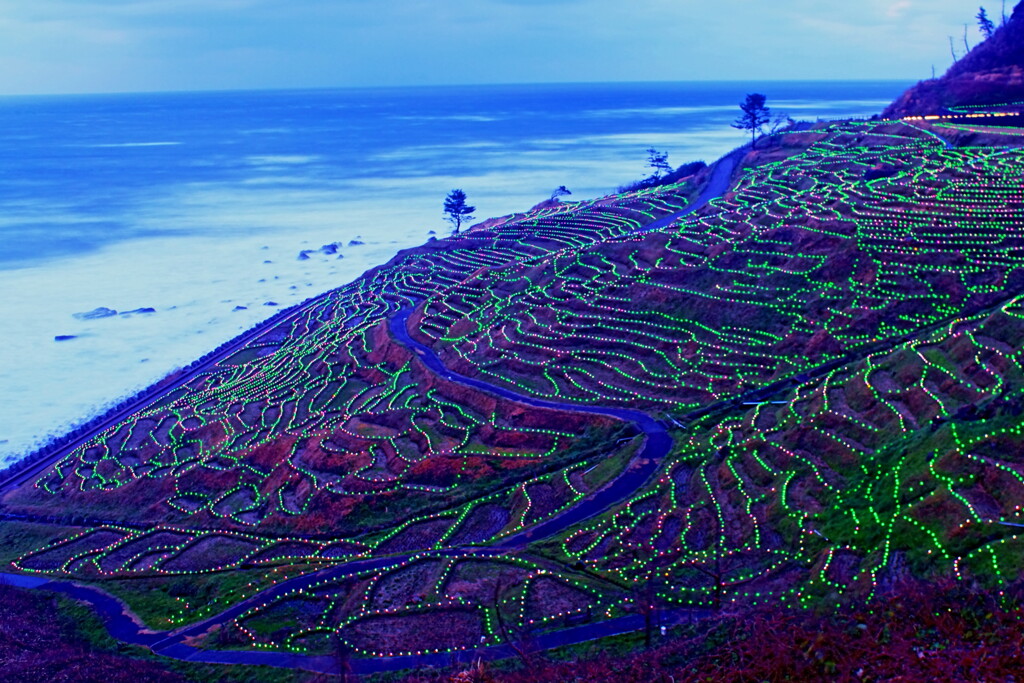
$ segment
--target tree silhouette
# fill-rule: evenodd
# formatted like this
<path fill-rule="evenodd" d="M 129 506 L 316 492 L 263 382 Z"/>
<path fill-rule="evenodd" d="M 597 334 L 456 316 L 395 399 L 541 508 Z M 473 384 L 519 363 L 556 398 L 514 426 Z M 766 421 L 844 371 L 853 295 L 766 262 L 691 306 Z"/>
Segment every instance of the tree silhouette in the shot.
<path fill-rule="evenodd" d="M 766 95 L 758 93 L 747 94 L 745 101 L 739 105 L 742 111 L 741 116 L 731 125 L 735 128 L 750 131 L 752 136 L 752 148 L 756 146 L 756 138 L 758 133 L 762 132 L 763 126 L 771 120 L 770 110 L 766 105 Z"/>
<path fill-rule="evenodd" d="M 571 191 L 567 189 L 565 185 L 561 185 L 551 193 L 550 200 L 557 200 L 558 197 L 572 195 Z"/>
<path fill-rule="evenodd" d="M 987 38 L 991 38 L 995 29 L 994 23 L 988 18 L 987 13 L 984 7 L 980 7 L 977 15 L 976 15 L 980 32 Z"/>
<path fill-rule="evenodd" d="M 648 157 L 647 165 L 654 170 L 653 179 L 659 179 L 661 172 L 670 173 L 673 169 L 668 163 L 668 152 L 659 152 L 652 147 L 647 149 Z"/>
<path fill-rule="evenodd" d="M 445 220 L 452 224 L 453 228 L 453 234 L 457 234 L 465 221 L 472 220 L 475 207 L 466 204 L 467 197 L 464 191 L 460 189 L 454 189 L 449 192 L 444 201 L 443 207 L 446 215 Z"/>

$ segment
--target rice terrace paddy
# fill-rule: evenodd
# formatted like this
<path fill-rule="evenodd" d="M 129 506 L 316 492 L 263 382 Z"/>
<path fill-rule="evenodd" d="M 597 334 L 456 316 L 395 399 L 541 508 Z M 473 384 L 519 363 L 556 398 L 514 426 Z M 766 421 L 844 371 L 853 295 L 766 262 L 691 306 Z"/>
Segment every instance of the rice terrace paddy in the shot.
<path fill-rule="evenodd" d="M 126 602 L 153 632 L 152 649 L 174 655 L 201 651 L 208 661 L 236 661 L 239 650 L 300 654 L 308 658 L 265 661 L 313 668 L 341 647 L 358 661 L 506 648 L 531 638 L 569 644 L 580 625 L 616 625 L 654 608 L 670 621 L 729 607 L 859 605 L 906 578 L 949 577 L 998 589 L 1024 572 L 1024 363 L 1024 157 L 1019 128 L 1001 123 L 876 120 L 803 125 L 730 157 L 723 189 L 706 205 L 698 199 L 717 169 L 714 165 L 674 184 L 509 216 L 406 252 L 349 285 L 309 300 L 95 434 L 86 435 L 3 499 L 8 527 L 34 529 L 12 545 L 12 571 L 104 589 Z"/>

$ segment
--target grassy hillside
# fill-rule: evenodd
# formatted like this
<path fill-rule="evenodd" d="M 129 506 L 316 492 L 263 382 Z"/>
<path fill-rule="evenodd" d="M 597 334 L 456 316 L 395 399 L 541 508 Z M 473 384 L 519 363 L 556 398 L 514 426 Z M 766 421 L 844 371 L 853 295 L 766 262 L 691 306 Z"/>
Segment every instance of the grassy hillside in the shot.
<path fill-rule="evenodd" d="M 1021 129 L 878 121 L 823 124 L 777 137 L 742 159 L 725 195 L 689 215 L 680 215 L 715 171 L 707 168 L 680 183 L 493 220 L 467 233 L 402 253 L 391 262 L 301 307 L 256 338 L 62 457 L 33 482 L 4 496 L 5 509 L 29 519 L 4 521 L 12 570 L 94 582 L 123 598 L 156 630 L 214 618 L 188 641 L 202 648 L 253 648 L 372 657 L 431 654 L 490 646 L 518 647 L 555 630 L 591 623 L 623 623 L 656 607 L 679 617 L 759 607 L 855 609 L 913 578 L 1006 591 L 1024 572 L 1024 547 L 1017 534 L 1024 505 L 1024 364 L 1024 237 Z M 408 331 L 455 371 L 554 404 L 535 408 L 439 372 L 392 334 L 388 320 L 411 310 Z M 646 467 L 654 474 L 618 502 L 562 529 L 551 524 Z M 583 412 L 579 406 L 643 409 L 648 426 L 624 413 Z M 670 447 L 659 461 L 643 454 L 660 435 Z M 242 603 L 239 613 L 215 619 L 224 609 Z"/>
<path fill-rule="evenodd" d="M 898 118 L 913 115 L 935 115 L 960 108 L 1021 102 L 1024 98 L 1024 3 L 1018 3 L 1005 25 L 998 26 L 993 36 L 977 45 L 966 55 L 955 62 L 944 75 L 937 79 L 923 81 L 907 91 L 883 112 L 885 118 Z"/>
<path fill-rule="evenodd" d="M 640 404 L 679 414 L 824 364 L 887 346 L 930 325 L 1004 301 L 1024 286 L 1018 179 L 1024 159 L 1020 151 L 979 147 L 947 148 L 941 139 L 909 124 L 881 122 L 825 126 L 785 136 L 775 152 L 751 154 L 732 191 L 697 215 L 650 234 L 620 237 L 532 262 L 488 269 L 425 303 L 419 331 L 454 368 L 536 394 L 587 402 Z"/>

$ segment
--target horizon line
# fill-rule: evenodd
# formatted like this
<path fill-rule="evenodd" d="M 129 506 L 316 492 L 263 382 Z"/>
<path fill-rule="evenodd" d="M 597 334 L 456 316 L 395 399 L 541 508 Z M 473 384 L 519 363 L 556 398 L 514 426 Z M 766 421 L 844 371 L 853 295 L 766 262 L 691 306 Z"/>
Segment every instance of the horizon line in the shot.
<path fill-rule="evenodd" d="M 386 85 L 348 85 L 263 87 L 215 88 L 147 90 L 79 91 L 0 94 L 0 100 L 55 97 L 119 96 L 134 95 L 216 94 L 284 92 L 363 91 L 514 87 L 558 87 L 607 85 L 611 86 L 686 84 L 805 84 L 818 83 L 827 84 L 850 83 L 905 83 L 909 85 L 921 80 L 894 78 L 815 79 L 696 79 L 674 80 L 596 81 L 563 81 L 478 83 L 453 83 Z"/>

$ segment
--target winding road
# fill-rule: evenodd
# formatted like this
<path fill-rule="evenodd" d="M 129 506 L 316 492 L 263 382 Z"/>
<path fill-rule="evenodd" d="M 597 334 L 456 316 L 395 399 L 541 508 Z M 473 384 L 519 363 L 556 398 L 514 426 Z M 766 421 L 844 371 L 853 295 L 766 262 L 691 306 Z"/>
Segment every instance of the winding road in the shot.
<path fill-rule="evenodd" d="M 337 674 L 339 665 L 337 658 L 260 650 L 227 651 L 198 649 L 186 641 L 271 600 L 344 575 L 396 566 L 416 555 L 498 557 L 536 541 L 546 539 L 597 516 L 628 498 L 654 475 L 674 444 L 667 425 L 639 410 L 553 401 L 530 396 L 450 370 L 431 348 L 412 338 L 407 327 L 414 308 L 407 306 L 388 320 L 392 337 L 412 351 L 429 370 L 449 381 L 532 407 L 610 417 L 632 424 L 646 438 L 619 476 L 572 507 L 540 523 L 502 538 L 488 546 L 467 546 L 358 559 L 286 580 L 202 621 L 173 631 L 150 631 L 137 622 L 119 600 L 98 589 L 30 575 L 0 574 L 0 582 L 63 594 L 91 605 L 115 639 L 151 649 L 156 654 L 186 661 L 226 664 L 263 665 Z M 773 395 L 903 341 L 898 339 L 879 342 L 789 378 L 676 417 L 684 422 L 741 406 L 744 401 L 763 401 Z M 494 645 L 460 653 L 382 658 L 352 658 L 351 671 L 360 674 L 430 666 L 445 667 L 455 660 L 475 657 L 498 658 L 515 656 L 509 645 Z M 537 635 L 533 641 L 541 650 L 634 631 L 644 626 L 643 617 L 636 614 L 603 621 L 573 626 Z M 727 191 L 733 172 L 747 148 L 740 148 L 720 160 L 700 196 L 684 210 L 661 218 L 635 231 L 639 235 L 662 228 L 697 210 Z M 663 623 L 670 624 L 706 615 L 706 610 L 663 610 Z M 228 352 L 264 330 L 253 330 L 231 344 Z M 2 484 L 27 478 L 30 472 L 22 472 Z M 949 321 L 928 326 L 936 329 Z"/>
<path fill-rule="evenodd" d="M 672 439 L 665 425 L 643 412 L 624 408 L 612 408 L 546 400 L 519 393 L 448 369 L 432 349 L 413 339 L 408 332 L 407 324 L 413 310 L 405 307 L 389 321 L 390 331 L 398 341 L 415 352 L 426 366 L 439 376 L 450 381 L 533 407 L 610 417 L 634 424 L 645 436 L 644 444 L 620 476 L 601 489 L 582 500 L 575 506 L 541 523 L 500 540 L 495 547 L 508 548 L 521 547 L 527 543 L 552 536 L 578 523 L 594 517 L 626 499 L 651 477 L 672 447 Z"/>
<path fill-rule="evenodd" d="M 198 649 L 186 641 L 233 619 L 259 604 L 343 575 L 397 566 L 423 551 L 395 555 L 352 560 L 282 582 L 200 622 L 172 631 L 150 631 L 133 619 L 123 603 L 99 589 L 31 575 L 0 574 L 0 583 L 55 592 L 91 604 L 113 638 L 148 648 L 160 655 L 187 661 L 226 664 L 265 665 L 337 674 L 340 665 L 336 658 L 260 650 L 227 651 Z M 389 319 L 389 330 L 396 340 L 415 353 L 422 363 L 438 376 L 455 383 L 533 407 L 615 418 L 635 426 L 644 436 L 644 443 L 618 477 L 566 510 L 538 524 L 505 537 L 488 546 L 464 546 L 429 552 L 430 557 L 462 556 L 499 557 L 539 540 L 550 538 L 625 501 L 655 474 L 674 444 L 667 425 L 642 411 L 539 399 L 450 370 L 432 349 L 411 337 L 407 326 L 414 309 L 408 306 Z M 732 410 L 749 400 L 760 401 L 869 355 L 896 345 L 905 339 L 890 339 L 860 349 L 798 375 L 676 417 L 688 422 L 715 412 Z M 454 659 L 466 660 L 481 655 L 490 658 L 515 656 L 508 645 L 496 645 L 460 653 L 382 658 L 352 658 L 351 671 L 360 674 L 429 666 L 449 666 Z M 733 151 L 718 161 L 698 198 L 684 209 L 658 219 L 633 231 L 638 236 L 667 227 L 724 194 L 748 146 Z M 644 626 L 641 614 L 628 616 L 546 632 L 533 638 L 538 648 L 543 650 L 638 630 Z M 27 481 L 89 437 L 82 435 L 39 463 L 0 479 L 0 491 Z M 269 325 L 260 325 L 229 343 L 224 354 L 198 365 L 161 393 L 168 392 L 265 332 Z M 662 623 L 674 623 L 707 614 L 699 610 L 664 610 Z M 102 430 L 138 408 L 130 405 L 104 418 L 95 429 Z M 914 332 L 914 336 L 949 323 L 945 320 Z M 951 143 L 935 133 L 925 130 L 949 147 Z"/>
<path fill-rule="evenodd" d="M 100 589 L 34 576 L 0 573 L 0 581 L 21 587 L 56 592 L 91 605 L 112 637 L 127 643 L 144 646 L 160 655 L 186 661 L 227 664 L 262 665 L 337 674 L 339 667 L 337 658 L 258 650 L 228 651 L 197 649 L 185 641 L 273 599 L 340 576 L 399 565 L 423 550 L 396 555 L 354 560 L 282 582 L 200 622 L 172 631 L 151 631 L 135 620 L 122 602 Z M 508 550 L 553 536 L 581 522 L 591 519 L 626 500 L 653 475 L 674 444 L 667 426 L 643 411 L 545 400 L 512 391 L 450 370 L 432 349 L 412 338 L 407 327 L 413 308 L 402 308 L 388 323 L 395 340 L 411 349 L 429 369 L 444 379 L 529 406 L 615 418 L 634 425 L 646 438 L 619 476 L 572 507 L 536 525 L 503 538 L 488 547 L 467 546 L 431 552 L 435 556 L 504 556 Z M 350 662 L 353 673 L 372 673 L 418 667 L 450 665 L 454 657 L 466 659 L 478 656 L 494 659 L 515 655 L 508 645 L 495 645 L 453 654 L 424 655 L 383 658 L 354 658 Z M 635 631 L 643 627 L 644 617 L 635 614 L 539 634 L 534 639 L 536 646 L 542 650 Z M 638 235 L 662 228 L 697 210 L 727 191 L 733 171 L 747 148 L 741 148 L 720 159 L 699 198 L 681 211 L 665 216 L 635 231 Z M 0 481 L 0 490 L 28 480 L 66 452 L 89 437 L 84 436 L 69 443 L 52 456 Z M 662 611 L 661 623 L 672 624 L 708 614 L 705 610 L 678 609 Z M 258 326 L 227 345 L 227 354 L 266 331 L 266 326 Z M 137 407 L 131 405 L 101 421 L 98 430 L 112 424 Z M 218 359 L 210 359 L 164 390 L 165 394 Z M 719 408 L 733 405 L 723 401 Z"/>
<path fill-rule="evenodd" d="M 668 226 L 679 219 L 695 212 L 706 205 L 711 201 L 722 196 L 729 188 L 736 165 L 752 149 L 748 144 L 734 150 L 722 158 L 716 163 L 710 179 L 696 200 L 680 211 L 662 217 L 633 231 L 633 234 L 642 234 L 654 231 Z"/>

